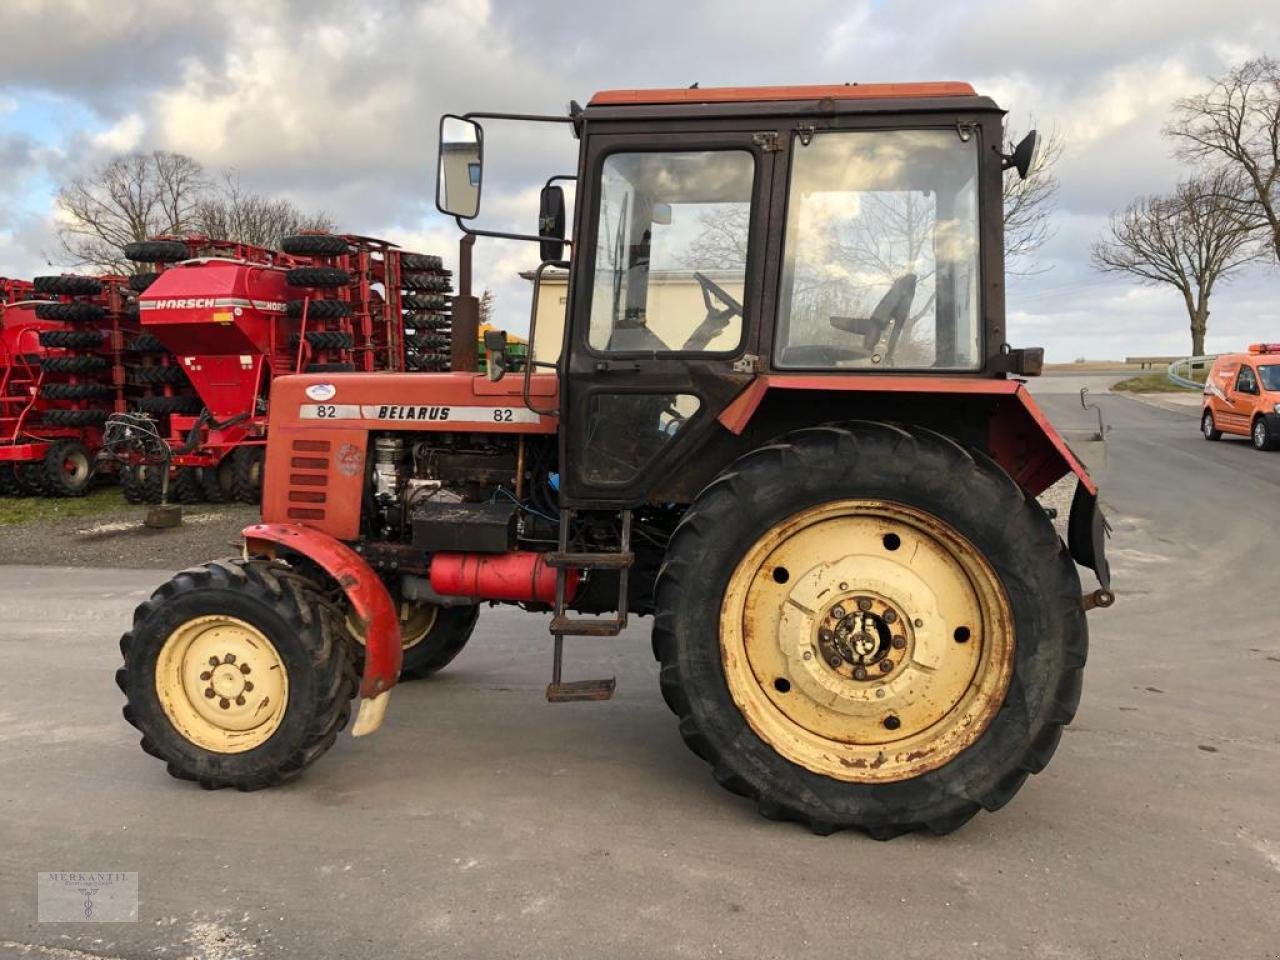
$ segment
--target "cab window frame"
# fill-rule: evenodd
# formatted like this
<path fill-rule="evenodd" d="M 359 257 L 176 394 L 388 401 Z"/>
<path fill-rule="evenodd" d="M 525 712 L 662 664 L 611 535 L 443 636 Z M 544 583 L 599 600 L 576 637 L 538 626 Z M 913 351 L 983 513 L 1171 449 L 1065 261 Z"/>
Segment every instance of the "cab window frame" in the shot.
<path fill-rule="evenodd" d="M 721 131 L 708 130 L 700 134 L 685 133 L 645 139 L 634 144 L 612 144 L 601 149 L 590 167 L 591 182 L 595 185 L 589 208 L 584 211 L 584 223 L 591 232 L 581 247 L 583 262 L 581 275 L 586 291 L 581 305 L 573 313 L 582 320 L 571 333 L 576 345 L 584 354 L 602 360 L 702 358 L 716 360 L 732 359 L 743 354 L 753 335 L 755 300 L 752 293 L 752 272 L 761 269 L 767 240 L 763 233 L 763 220 L 767 219 L 769 198 L 762 172 L 761 152 L 758 145 L 745 141 L 726 144 L 726 136 L 742 136 L 742 131 L 729 130 Z M 595 347 L 590 341 L 590 321 L 594 307 L 596 263 L 599 246 L 600 208 L 603 197 L 603 168 L 609 157 L 620 154 L 675 154 L 696 152 L 743 153 L 752 159 L 751 192 L 742 301 L 742 314 L 738 340 L 732 347 L 722 350 L 610 350 Z"/>
<path fill-rule="evenodd" d="M 1250 364 L 1246 363 L 1242 363 L 1236 377 L 1234 390 L 1238 393 L 1244 393 L 1253 396 L 1260 396 L 1259 377 Z M 1247 374 L 1251 382 L 1251 389 L 1243 389 L 1242 382 L 1245 378 Z"/>
<path fill-rule="evenodd" d="M 999 246 L 998 254 L 1003 257 L 1003 231 L 993 234 L 987 222 L 992 195 L 986 168 L 984 145 L 985 118 L 975 117 L 971 120 L 952 116 L 942 120 L 922 119 L 919 123 L 897 124 L 859 122 L 845 118 L 819 128 L 793 126 L 789 132 L 785 168 L 774 173 L 782 182 L 783 200 L 778 212 L 780 227 L 777 243 L 777 273 L 771 294 L 772 323 L 767 351 L 769 368 L 782 373 L 824 373 L 883 376 L 915 376 L 937 374 L 975 375 L 986 371 L 1000 348 L 999 328 L 991 328 L 989 310 L 1003 306 L 1003 285 L 997 290 L 991 280 L 993 246 Z M 864 134 L 909 131 L 948 132 L 959 138 L 962 123 L 967 131 L 966 139 L 975 139 L 976 233 L 978 246 L 975 277 L 976 301 L 973 319 L 977 332 L 972 364 L 965 366 L 910 366 L 890 367 L 874 366 L 840 367 L 835 365 L 785 364 L 781 362 L 788 338 L 782 328 L 781 313 L 786 296 L 788 236 L 793 208 L 793 174 L 798 150 L 811 138 L 836 134 Z"/>

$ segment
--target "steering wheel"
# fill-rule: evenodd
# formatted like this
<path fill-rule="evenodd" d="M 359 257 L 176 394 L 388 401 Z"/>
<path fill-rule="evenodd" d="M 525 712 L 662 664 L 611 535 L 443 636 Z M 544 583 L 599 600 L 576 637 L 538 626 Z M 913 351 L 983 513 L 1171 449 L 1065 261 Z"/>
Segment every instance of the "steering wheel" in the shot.
<path fill-rule="evenodd" d="M 681 351 L 695 351 L 704 349 L 710 341 L 727 327 L 730 320 L 735 315 L 741 317 L 745 314 L 742 305 L 720 286 L 700 272 L 696 271 L 692 275 L 699 284 L 707 315 L 703 322 L 698 326 L 682 346 Z M 718 309 L 713 301 L 718 301 L 725 306 Z"/>

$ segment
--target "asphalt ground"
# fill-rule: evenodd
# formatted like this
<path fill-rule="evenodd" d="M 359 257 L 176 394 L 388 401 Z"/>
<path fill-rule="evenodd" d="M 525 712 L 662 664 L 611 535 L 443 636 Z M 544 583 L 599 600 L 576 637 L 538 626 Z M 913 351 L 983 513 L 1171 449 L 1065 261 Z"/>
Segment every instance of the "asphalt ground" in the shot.
<path fill-rule="evenodd" d="M 164 576 L 155 570 L 0 567 L 0 957 L 414 957 L 808 957 L 1262 958 L 1280 956 L 1280 658 L 1275 581 L 1280 510 L 1280 455 L 1254 452 L 1245 441 L 1204 442 L 1194 414 L 1104 393 L 1107 378 L 1086 378 L 1110 428 L 1106 493 L 1117 604 L 1090 615 L 1091 648 L 1081 708 L 1051 764 L 1007 806 L 944 838 L 909 836 L 881 844 L 853 832 L 817 838 L 798 826 L 768 822 L 713 782 L 705 764 L 686 750 L 660 697 L 644 619 L 616 640 L 569 639 L 568 677 L 618 676 L 618 693 L 610 703 L 551 705 L 542 700 L 551 650 L 544 617 L 486 609 L 472 643 L 444 674 L 396 689 L 385 728 L 360 742 L 345 735 L 311 770 L 286 787 L 258 793 L 208 792 L 169 778 L 120 717 L 116 643 L 132 609 Z M 137 871 L 141 898 L 137 923 L 37 923 L 36 872 L 62 870 Z M 1064 427 L 1087 425 L 1072 377 L 1049 377 L 1035 385 L 1045 409 Z"/>

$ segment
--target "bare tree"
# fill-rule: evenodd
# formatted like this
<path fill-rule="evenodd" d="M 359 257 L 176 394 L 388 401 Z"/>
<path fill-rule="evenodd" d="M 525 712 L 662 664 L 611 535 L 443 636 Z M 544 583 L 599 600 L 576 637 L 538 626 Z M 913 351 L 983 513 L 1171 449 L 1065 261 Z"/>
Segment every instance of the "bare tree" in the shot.
<path fill-rule="evenodd" d="M 1138 199 L 1119 214 L 1113 215 L 1106 236 L 1092 245 L 1091 260 L 1101 271 L 1129 274 L 1148 284 L 1169 284 L 1182 295 L 1190 323 L 1193 355 L 1203 355 L 1211 293 L 1218 282 L 1227 280 L 1236 269 L 1262 255 L 1249 218 L 1242 215 L 1230 198 L 1238 195 L 1240 177 L 1232 171 L 1220 170 L 1182 183 L 1169 196 L 1151 196 Z"/>
<path fill-rule="evenodd" d="M 1059 183 L 1054 170 L 1062 154 L 1063 142 L 1056 130 L 1050 130 L 1042 139 L 1036 158 L 1025 179 L 1013 169 L 1005 170 L 1003 182 L 1004 238 L 1006 269 L 1011 274 L 1026 275 L 1042 271 L 1032 268 L 1012 268 L 1038 251 L 1054 234 L 1052 216 L 1059 187 Z M 1006 130 L 1005 152 L 1009 154 L 1022 135 L 1010 129 Z"/>
<path fill-rule="evenodd" d="M 195 231 L 210 238 L 230 240 L 271 248 L 278 247 L 284 237 L 306 230 L 329 231 L 335 224 L 325 212 L 305 213 L 288 200 L 270 197 L 245 189 L 234 171 L 225 171 L 216 187 L 204 191 L 195 205 L 192 221 Z"/>
<path fill-rule="evenodd" d="M 110 270 L 131 271 L 132 265 L 122 257 L 123 245 L 161 234 L 182 233 L 192 228 L 197 200 L 206 185 L 200 163 L 185 155 L 160 151 L 137 153 L 115 158 L 87 176 L 76 177 L 59 191 L 56 202 L 64 218 L 58 234 L 63 250 L 74 265 L 90 265 Z"/>
<path fill-rule="evenodd" d="M 479 300 L 479 319 L 481 326 L 492 324 L 495 299 L 494 293 L 486 287 L 483 291 Z"/>
<path fill-rule="evenodd" d="M 1280 61 L 1264 56 L 1246 62 L 1214 80 L 1209 91 L 1176 102 L 1173 121 L 1164 132 L 1178 142 L 1178 154 L 1187 160 L 1225 166 L 1238 176 L 1233 185 L 1240 192 L 1224 199 L 1260 233 L 1265 235 L 1272 255 L 1280 262 L 1280 78 Z"/>

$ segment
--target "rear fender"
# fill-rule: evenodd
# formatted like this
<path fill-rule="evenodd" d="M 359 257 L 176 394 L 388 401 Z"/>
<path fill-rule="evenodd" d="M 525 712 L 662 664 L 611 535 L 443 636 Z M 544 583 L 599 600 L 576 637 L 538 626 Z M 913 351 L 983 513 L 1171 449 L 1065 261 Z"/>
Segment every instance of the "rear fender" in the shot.
<path fill-rule="evenodd" d="M 363 676 L 360 687 L 361 702 L 352 733 L 355 737 L 372 733 L 380 726 L 385 715 L 390 688 L 396 684 L 401 666 L 402 642 L 395 604 L 382 581 L 362 557 L 344 543 L 318 530 L 289 524 L 263 523 L 243 528 L 246 555 L 276 557 L 282 550 L 304 556 L 325 570 L 345 593 L 366 638 Z"/>

